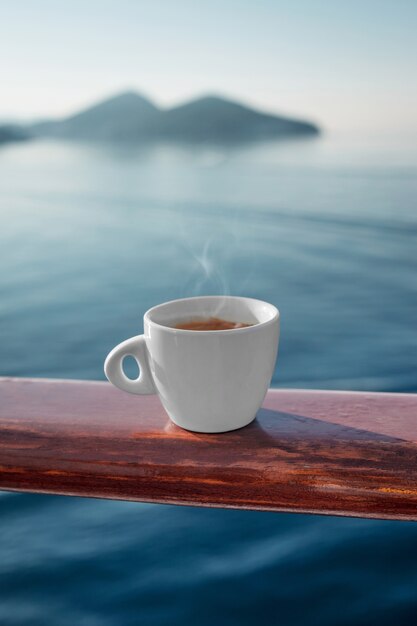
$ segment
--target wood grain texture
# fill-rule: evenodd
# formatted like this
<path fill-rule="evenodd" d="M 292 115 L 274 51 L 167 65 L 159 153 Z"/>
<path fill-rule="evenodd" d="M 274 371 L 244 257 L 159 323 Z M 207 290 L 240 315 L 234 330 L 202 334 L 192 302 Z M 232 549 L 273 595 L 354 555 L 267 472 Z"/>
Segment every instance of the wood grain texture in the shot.
<path fill-rule="evenodd" d="M 119 391 L 107 383 L 56 380 L 0 379 L 0 489 L 167 503 L 411 520 L 417 520 L 417 395 L 286 390 L 270 390 L 255 422 L 241 430 L 218 435 L 188 433 L 171 423 L 155 396 L 133 396 Z"/>

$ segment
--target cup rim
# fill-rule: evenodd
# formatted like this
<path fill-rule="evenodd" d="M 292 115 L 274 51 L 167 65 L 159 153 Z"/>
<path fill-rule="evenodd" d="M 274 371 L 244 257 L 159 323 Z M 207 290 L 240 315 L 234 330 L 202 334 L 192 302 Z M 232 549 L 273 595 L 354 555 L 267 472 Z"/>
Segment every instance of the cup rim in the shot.
<path fill-rule="evenodd" d="M 228 333 L 242 333 L 253 332 L 261 327 L 265 327 L 274 323 L 280 318 L 280 314 L 279 309 L 270 303 L 259 299 L 241 296 L 208 295 L 210 296 L 198 296 L 176 299 L 161 303 L 147 310 L 144 315 L 144 322 L 151 326 L 157 327 L 176 334 L 181 334 L 212 335 Z M 209 299 L 217 300 L 221 299 L 236 300 L 241 300 L 253 302 L 260 304 L 267 305 L 271 310 L 273 314 L 271 318 L 263 322 L 261 322 L 245 327 L 228 329 L 214 330 L 201 330 L 183 329 L 175 328 L 158 323 L 151 319 L 151 314 L 162 306 L 170 305 L 176 303 L 196 300 Z"/>

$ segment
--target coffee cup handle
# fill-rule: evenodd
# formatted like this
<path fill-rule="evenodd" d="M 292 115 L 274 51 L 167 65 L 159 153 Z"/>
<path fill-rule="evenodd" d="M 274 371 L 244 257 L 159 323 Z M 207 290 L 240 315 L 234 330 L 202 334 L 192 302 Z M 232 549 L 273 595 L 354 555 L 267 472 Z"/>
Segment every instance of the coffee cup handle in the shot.
<path fill-rule="evenodd" d="M 104 371 L 107 378 L 113 385 L 124 391 L 135 394 L 155 394 L 156 390 L 154 384 L 148 361 L 146 343 L 144 335 L 139 335 L 126 340 L 115 347 L 108 355 L 104 364 Z M 139 369 L 139 375 L 137 379 L 131 379 L 127 377 L 123 369 L 123 359 L 127 356 L 132 356 L 137 362 Z"/>

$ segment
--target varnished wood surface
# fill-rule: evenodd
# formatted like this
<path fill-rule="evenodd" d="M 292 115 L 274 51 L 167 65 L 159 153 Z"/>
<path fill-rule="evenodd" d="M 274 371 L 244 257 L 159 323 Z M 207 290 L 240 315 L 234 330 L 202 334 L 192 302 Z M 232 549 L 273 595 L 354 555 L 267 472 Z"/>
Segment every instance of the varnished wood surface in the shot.
<path fill-rule="evenodd" d="M 133 396 L 119 391 L 107 383 L 19 379 L 0 379 L 0 489 L 168 503 L 411 520 L 417 520 L 417 395 L 286 390 L 270 390 L 254 424 L 238 431 L 217 435 L 193 434 L 171 424 L 156 396 Z"/>

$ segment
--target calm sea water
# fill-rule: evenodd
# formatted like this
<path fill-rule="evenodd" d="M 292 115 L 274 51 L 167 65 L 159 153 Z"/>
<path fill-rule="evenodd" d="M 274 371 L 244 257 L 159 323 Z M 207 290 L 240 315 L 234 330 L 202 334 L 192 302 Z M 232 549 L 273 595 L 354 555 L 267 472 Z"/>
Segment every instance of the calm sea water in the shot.
<path fill-rule="evenodd" d="M 4 147 L 0 151 L 0 375 L 103 379 L 102 362 L 109 349 L 122 339 L 141 332 L 143 311 L 162 301 L 184 296 L 215 293 L 252 296 L 274 302 L 282 312 L 282 337 L 278 363 L 273 382 L 274 386 L 391 391 L 417 391 L 417 149 L 414 143 L 328 136 L 317 140 L 234 149 L 171 147 L 138 149 L 45 142 Z M 417 524 L 160 506 L 2 493 L 0 497 L 0 625 L 38 626 L 211 625 L 286 625 L 415 624 L 417 620 Z"/>

